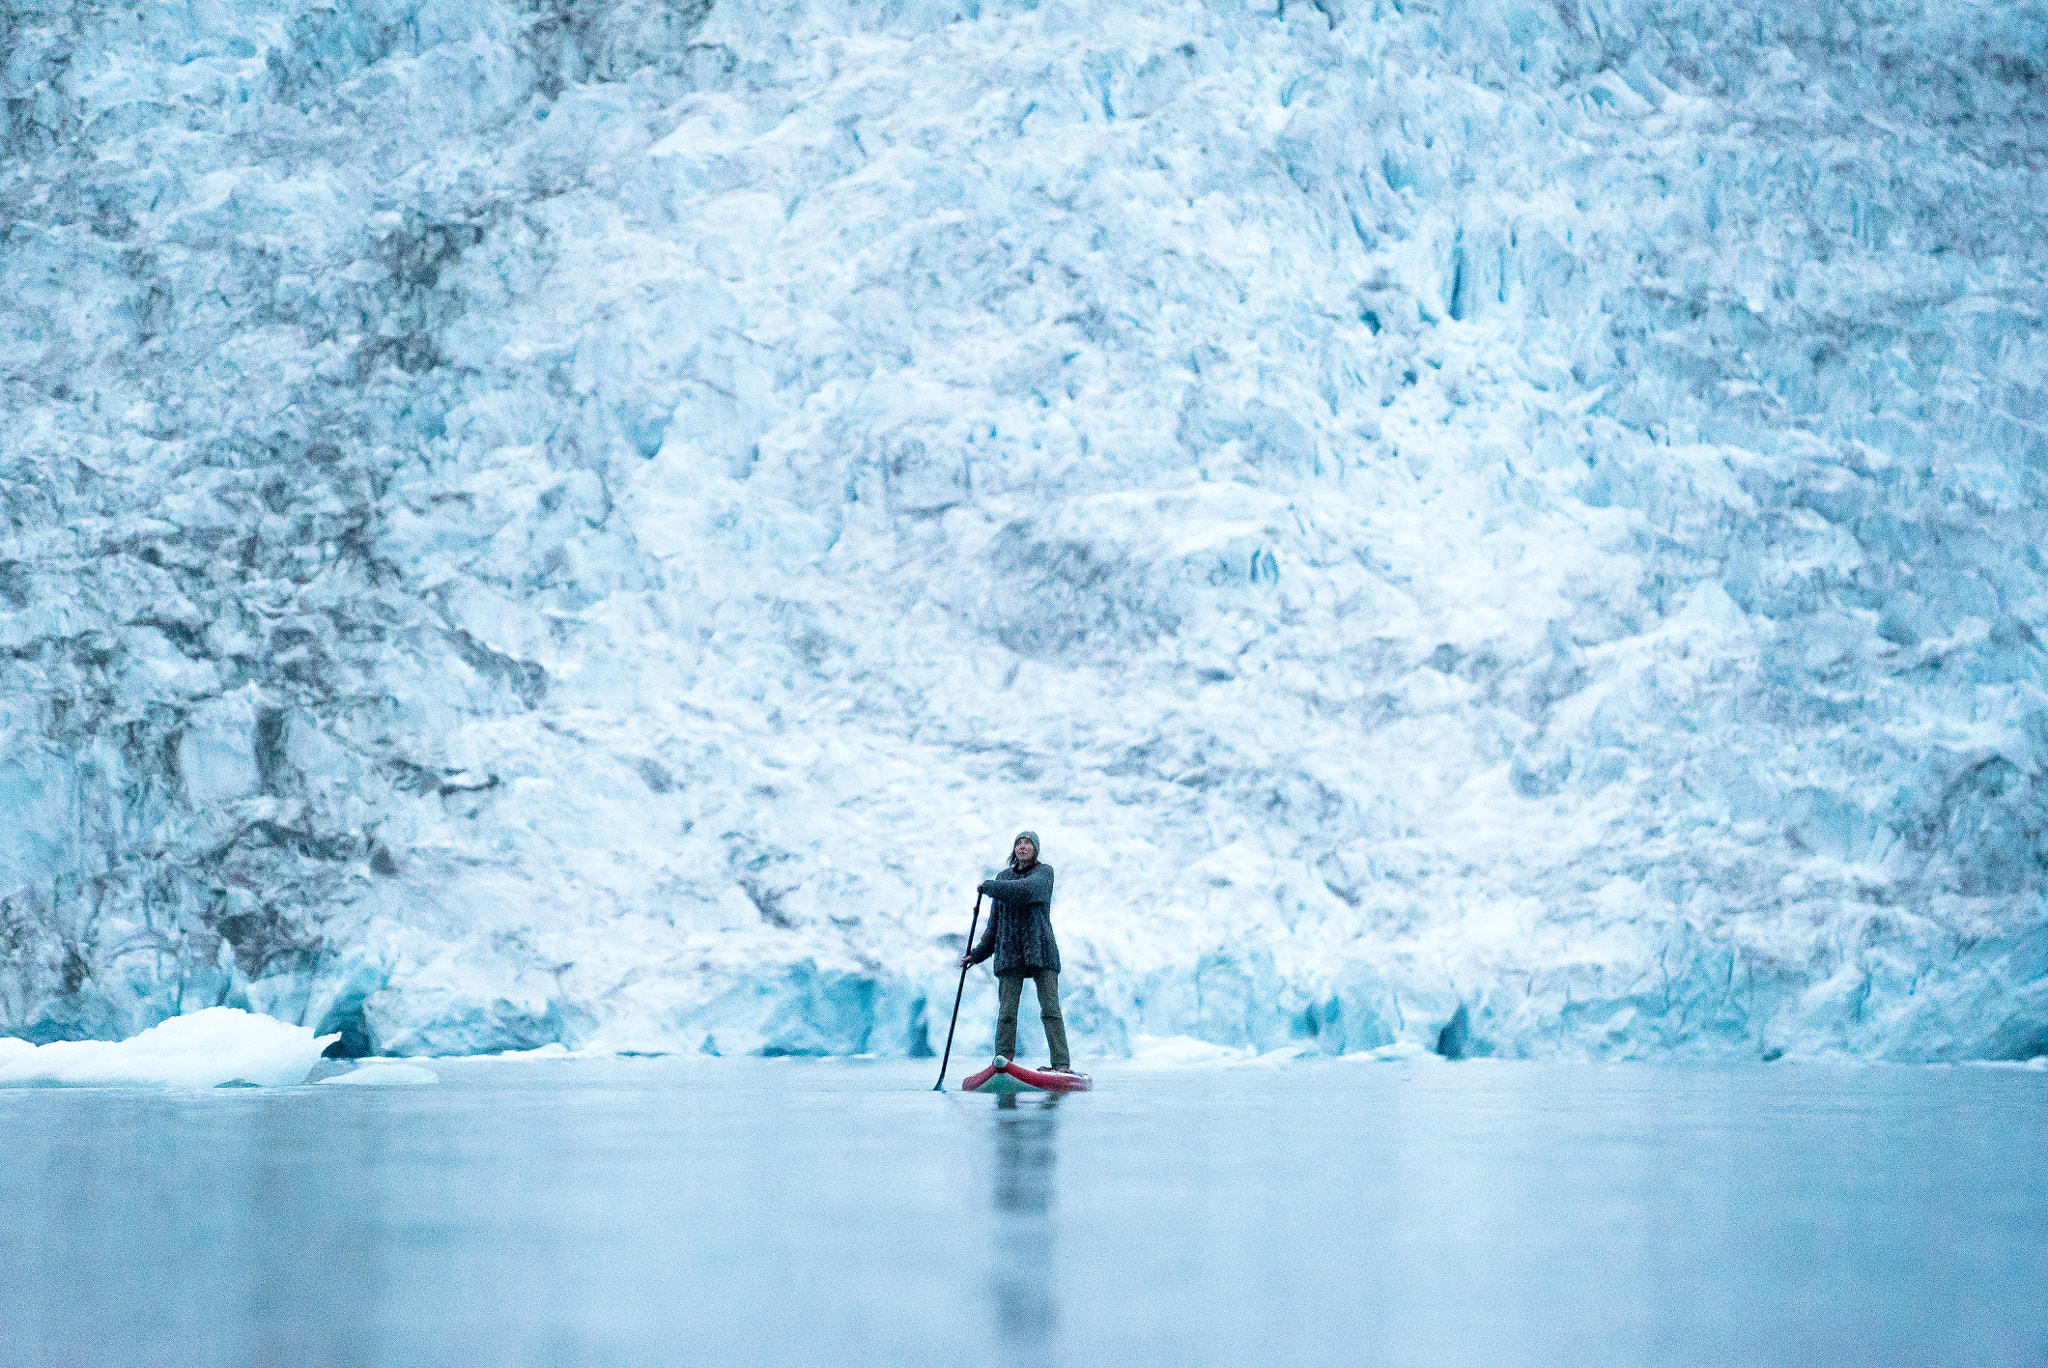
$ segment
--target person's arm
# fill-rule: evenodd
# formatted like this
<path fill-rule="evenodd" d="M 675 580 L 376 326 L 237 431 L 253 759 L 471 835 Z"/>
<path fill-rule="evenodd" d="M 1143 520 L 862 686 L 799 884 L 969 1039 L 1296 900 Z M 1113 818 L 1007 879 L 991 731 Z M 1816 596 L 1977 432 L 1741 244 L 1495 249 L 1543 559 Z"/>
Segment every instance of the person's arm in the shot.
<path fill-rule="evenodd" d="M 977 964 L 989 958 L 994 952 L 997 909 L 991 907 L 987 927 L 979 943 L 969 953 L 965 961 L 965 965 Z"/>
<path fill-rule="evenodd" d="M 1008 880 L 990 879 L 980 884 L 980 892 L 999 902 L 1028 904 L 1050 902 L 1053 886 L 1053 872 L 1050 867 L 1041 864 L 1034 867 L 1031 873 L 1021 878 Z"/>

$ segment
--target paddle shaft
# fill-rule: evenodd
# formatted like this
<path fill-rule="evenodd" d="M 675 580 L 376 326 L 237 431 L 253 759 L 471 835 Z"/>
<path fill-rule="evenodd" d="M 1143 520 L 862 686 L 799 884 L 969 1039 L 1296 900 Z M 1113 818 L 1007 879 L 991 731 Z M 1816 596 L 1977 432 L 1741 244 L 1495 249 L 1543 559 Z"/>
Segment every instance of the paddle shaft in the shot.
<path fill-rule="evenodd" d="M 933 1091 L 942 1091 L 961 1002 L 964 991 L 964 982 L 968 967 L 963 961 L 953 1010 L 939 1078 L 934 1087 Z M 975 933 L 978 929 L 979 911 L 983 895 L 978 891 L 964 954 L 972 951 Z"/>

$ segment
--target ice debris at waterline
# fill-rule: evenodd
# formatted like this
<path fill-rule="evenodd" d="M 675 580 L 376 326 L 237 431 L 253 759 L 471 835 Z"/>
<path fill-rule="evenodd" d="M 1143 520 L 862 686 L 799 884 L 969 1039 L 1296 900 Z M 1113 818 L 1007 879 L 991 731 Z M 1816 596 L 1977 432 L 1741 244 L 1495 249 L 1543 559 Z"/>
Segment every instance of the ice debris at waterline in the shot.
<path fill-rule="evenodd" d="M 973 885 L 1028 824 L 1057 868 L 1068 1026 L 1083 1055 L 1122 1055 L 1139 1035 L 1327 1051 L 2028 1057 L 2048 1043 L 2044 483 L 2048 475 L 2048 169 L 2043 4 L 1391 3 L 626 0 L 568 13 L 508 0 L 253 0 L 130 8 L 25 0 L 4 8 L 0 418 L 0 1028 L 32 1040 L 119 1036 L 194 1001 L 245 1005 L 340 1036 L 350 1055 L 575 1049 L 914 1054 L 938 1044 Z M 992 989 L 975 975 L 959 1049 L 987 1049 Z"/>
<path fill-rule="evenodd" d="M 277 1087 L 304 1083 L 322 1052 L 336 1037 L 317 1037 L 310 1029 L 234 1008 L 216 1007 L 169 1019 L 122 1042 L 60 1041 L 38 1046 L 14 1038 L 0 1038 L 0 1086 L 45 1085 L 161 1085 L 202 1089 L 228 1084 Z"/>
<path fill-rule="evenodd" d="M 415 1065 L 392 1063 L 368 1063 L 351 1071 L 319 1080 L 323 1085 L 372 1086 L 407 1086 L 438 1083 L 438 1075 L 431 1070 Z"/>

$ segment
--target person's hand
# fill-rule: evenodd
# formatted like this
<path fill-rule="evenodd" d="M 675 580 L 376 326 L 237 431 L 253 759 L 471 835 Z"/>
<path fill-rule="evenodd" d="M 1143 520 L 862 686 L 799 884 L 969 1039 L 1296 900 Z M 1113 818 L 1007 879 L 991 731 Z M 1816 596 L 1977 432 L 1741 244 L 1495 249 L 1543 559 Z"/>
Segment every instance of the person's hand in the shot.
<path fill-rule="evenodd" d="M 960 963 L 960 967 L 964 970 L 971 968 L 974 962 L 971 950 L 970 952 L 963 953 Z"/>

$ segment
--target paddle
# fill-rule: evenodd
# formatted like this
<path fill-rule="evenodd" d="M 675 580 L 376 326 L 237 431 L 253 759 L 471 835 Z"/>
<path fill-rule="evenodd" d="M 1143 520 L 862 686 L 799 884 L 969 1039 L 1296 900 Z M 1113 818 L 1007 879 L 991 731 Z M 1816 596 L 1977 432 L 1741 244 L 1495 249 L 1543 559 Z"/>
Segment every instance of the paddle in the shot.
<path fill-rule="evenodd" d="M 962 996 L 964 992 L 964 981 L 968 967 L 964 962 L 961 968 L 959 984 L 956 990 L 956 999 L 949 1028 L 940 1074 L 933 1091 L 942 1091 L 948 1062 Z M 966 945 L 969 952 L 973 949 L 975 933 L 978 929 L 979 910 L 983 895 L 978 892 Z"/>

